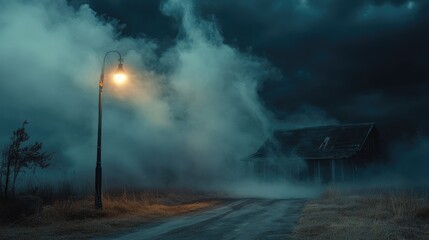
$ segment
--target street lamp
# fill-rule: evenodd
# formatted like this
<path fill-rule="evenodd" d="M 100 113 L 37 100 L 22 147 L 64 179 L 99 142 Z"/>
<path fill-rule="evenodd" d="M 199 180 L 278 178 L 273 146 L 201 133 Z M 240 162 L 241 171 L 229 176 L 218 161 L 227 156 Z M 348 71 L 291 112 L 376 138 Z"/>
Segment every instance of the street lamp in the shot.
<path fill-rule="evenodd" d="M 98 120 L 98 125 L 97 148 L 97 155 L 95 175 L 95 209 L 101 209 L 102 207 L 101 181 L 102 177 L 101 158 L 101 147 L 102 125 L 102 100 L 104 81 L 104 77 L 105 63 L 107 56 L 111 53 L 116 53 L 119 57 L 118 61 L 119 61 L 118 67 L 114 75 L 114 79 L 116 83 L 121 84 L 126 80 L 126 76 L 123 70 L 123 63 L 122 65 L 123 60 L 121 54 L 117 51 L 108 51 L 105 55 L 103 61 L 99 83 L 99 97 Z"/>

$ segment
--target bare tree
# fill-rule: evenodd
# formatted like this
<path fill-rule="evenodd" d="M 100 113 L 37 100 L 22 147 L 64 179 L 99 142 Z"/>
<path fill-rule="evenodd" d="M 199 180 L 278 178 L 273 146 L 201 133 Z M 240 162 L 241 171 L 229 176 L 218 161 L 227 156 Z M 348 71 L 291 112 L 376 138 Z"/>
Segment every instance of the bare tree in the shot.
<path fill-rule="evenodd" d="M 16 181 L 19 173 L 27 169 L 45 168 L 49 165 L 49 161 L 52 157 L 51 153 L 42 152 L 42 143 L 38 142 L 24 146 L 22 145 L 29 140 L 29 136 L 26 131 L 25 126 L 29 123 L 26 121 L 24 121 L 22 126 L 13 132 L 10 145 L 6 147 L 3 156 L 3 171 L 5 180 L 4 191 L 4 197 L 7 198 L 9 193 L 9 186 L 11 185 L 12 189 L 11 192 L 13 196 L 15 189 Z M 12 179 L 12 185 L 10 183 Z"/>

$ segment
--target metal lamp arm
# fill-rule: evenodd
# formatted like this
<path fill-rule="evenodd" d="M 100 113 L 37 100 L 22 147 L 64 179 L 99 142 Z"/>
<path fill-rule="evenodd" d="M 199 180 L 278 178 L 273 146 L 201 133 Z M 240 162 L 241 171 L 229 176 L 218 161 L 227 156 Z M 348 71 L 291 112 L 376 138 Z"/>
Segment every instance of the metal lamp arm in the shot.
<path fill-rule="evenodd" d="M 103 87 L 104 79 L 105 64 L 107 56 L 111 53 L 115 53 L 118 54 L 119 58 L 118 60 L 121 64 L 123 61 L 122 56 L 119 51 L 113 50 L 111 51 L 106 52 L 103 59 L 102 68 L 101 72 L 100 77 L 99 83 L 101 88 Z"/>

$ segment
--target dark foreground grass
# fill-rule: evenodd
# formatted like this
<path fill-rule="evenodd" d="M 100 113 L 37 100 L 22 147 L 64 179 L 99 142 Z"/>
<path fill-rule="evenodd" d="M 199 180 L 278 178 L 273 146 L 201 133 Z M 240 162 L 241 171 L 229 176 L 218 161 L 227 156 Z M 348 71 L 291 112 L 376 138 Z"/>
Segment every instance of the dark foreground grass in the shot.
<path fill-rule="evenodd" d="M 377 239 L 381 240 L 386 239 L 429 239 L 429 201 L 428 196 L 429 192 L 413 192 L 409 190 L 378 189 L 374 190 L 348 191 L 330 188 L 320 198 L 307 202 L 294 233 L 295 239 Z"/>
<path fill-rule="evenodd" d="M 206 194 L 187 191 L 161 191 L 150 190 L 148 191 L 132 191 L 112 192 L 103 196 L 103 210 L 98 210 L 94 209 L 94 196 L 82 197 L 78 199 L 72 197 L 65 199 L 51 199 L 50 204 L 46 204 L 33 214 L 27 215 L 20 213 L 22 215 L 16 216 L 10 213 L 11 209 L 17 208 L 15 201 L 3 201 L 0 205 L 0 215 L 1 219 L 0 228 L 0 239 L 86 239 L 110 234 L 120 231 L 135 227 L 151 220 L 179 215 L 201 210 L 212 207 L 222 202 L 216 199 L 214 194 Z"/>

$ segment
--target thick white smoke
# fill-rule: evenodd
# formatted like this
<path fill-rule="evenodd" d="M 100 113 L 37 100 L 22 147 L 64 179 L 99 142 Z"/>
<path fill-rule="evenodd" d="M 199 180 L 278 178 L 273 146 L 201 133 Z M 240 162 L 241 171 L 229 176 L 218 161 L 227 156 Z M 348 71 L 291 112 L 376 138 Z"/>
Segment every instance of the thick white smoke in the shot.
<path fill-rule="evenodd" d="M 39 173 L 39 176 L 68 177 L 92 183 L 95 164 L 98 78 L 104 53 L 112 49 L 121 51 L 125 60 L 124 67 L 130 76 L 125 86 L 116 86 L 108 79 L 118 57 L 112 55 L 107 62 L 107 70 L 104 101 L 103 132 L 103 181 L 108 185 L 123 184 L 141 186 L 186 186 L 226 181 L 233 178 L 240 170 L 239 159 L 253 152 L 266 138 L 270 125 L 266 111 L 258 99 L 257 90 L 260 83 L 274 73 L 267 62 L 225 44 L 214 23 L 203 20 L 197 16 L 190 1 L 171 0 L 163 4 L 161 8 L 164 13 L 177 19 L 181 24 L 181 31 L 174 45 L 165 51 L 156 54 L 158 46 L 152 39 L 122 37 L 113 23 L 104 21 L 85 4 L 75 10 L 63 0 L 0 0 L 0 54 L 2 61 L 0 68 L 0 142 L 5 145 L 13 129 L 17 127 L 26 119 L 30 122 L 29 129 L 32 139 L 43 141 L 48 150 L 56 152 L 51 168 Z"/>

